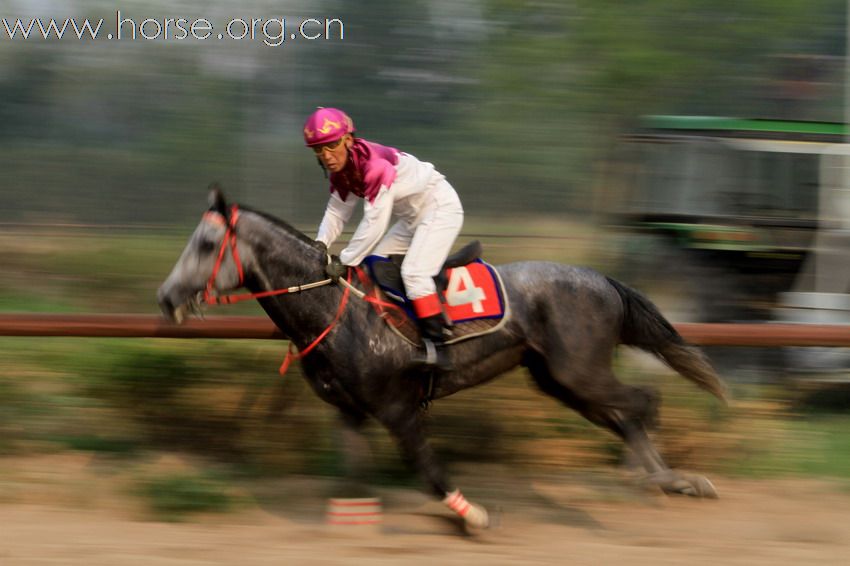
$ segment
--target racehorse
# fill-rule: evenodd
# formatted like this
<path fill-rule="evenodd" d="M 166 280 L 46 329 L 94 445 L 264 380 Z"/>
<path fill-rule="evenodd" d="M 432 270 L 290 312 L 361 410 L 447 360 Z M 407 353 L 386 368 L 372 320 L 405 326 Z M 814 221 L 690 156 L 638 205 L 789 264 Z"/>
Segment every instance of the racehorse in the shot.
<path fill-rule="evenodd" d="M 411 362 L 416 346 L 398 337 L 371 305 L 345 290 L 363 282 L 329 284 L 324 268 L 330 259 L 325 248 L 280 219 L 245 207 L 229 206 L 218 188 L 211 190 L 208 208 L 173 269 L 158 291 L 158 302 L 167 319 L 180 321 L 205 292 L 208 298 L 243 287 L 254 293 L 265 312 L 302 354 L 311 349 L 301 360 L 303 375 L 318 396 L 338 409 L 348 438 L 364 444 L 359 431 L 370 416 L 389 430 L 410 462 L 424 478 L 431 491 L 474 527 L 488 527 L 489 518 L 485 507 L 467 502 L 448 480 L 424 434 L 421 405 L 425 389 Z M 726 387 L 699 349 L 686 343 L 652 303 L 636 291 L 591 269 L 548 262 L 526 261 L 496 267 L 505 287 L 510 313 L 507 322 L 492 333 L 446 347 L 452 368 L 437 375 L 430 396 L 436 400 L 492 379 L 517 366 L 525 366 L 540 389 L 595 423 L 616 433 L 636 455 L 648 474 L 647 479 L 665 492 L 716 498 L 715 488 L 707 478 L 670 470 L 646 433 L 656 420 L 659 397 L 655 389 L 623 384 L 613 375 L 612 358 L 618 343 L 650 351 L 683 376 L 725 402 Z"/>

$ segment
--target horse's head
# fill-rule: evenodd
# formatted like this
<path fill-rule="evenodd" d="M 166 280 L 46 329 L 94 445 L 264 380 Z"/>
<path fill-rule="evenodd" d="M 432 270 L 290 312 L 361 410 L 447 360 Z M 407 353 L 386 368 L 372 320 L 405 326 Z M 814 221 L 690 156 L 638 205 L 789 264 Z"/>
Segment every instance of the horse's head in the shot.
<path fill-rule="evenodd" d="M 236 208 L 229 207 L 219 187 L 213 187 L 209 195 L 209 210 L 205 213 L 168 277 L 158 290 L 157 297 L 161 310 L 168 319 L 181 323 L 188 312 L 196 312 L 204 295 L 215 291 L 222 293 L 242 286 L 244 276 L 243 270 L 252 263 L 253 257 L 250 248 L 237 241 L 235 230 L 238 212 Z"/>

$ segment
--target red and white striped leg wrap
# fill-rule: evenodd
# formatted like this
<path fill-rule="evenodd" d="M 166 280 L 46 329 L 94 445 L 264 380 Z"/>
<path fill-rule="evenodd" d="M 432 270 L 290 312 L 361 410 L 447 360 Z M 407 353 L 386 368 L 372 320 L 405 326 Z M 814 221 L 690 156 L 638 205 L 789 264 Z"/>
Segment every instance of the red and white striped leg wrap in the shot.
<path fill-rule="evenodd" d="M 465 518 L 469 511 L 471 506 L 458 489 L 446 495 L 448 496 L 442 502 L 459 515 Z"/>
<path fill-rule="evenodd" d="M 486 528 L 489 524 L 489 517 L 487 511 L 481 506 L 468 502 L 459 489 L 447 494 L 443 501 L 446 506 L 463 518 L 471 526 L 478 528 Z"/>

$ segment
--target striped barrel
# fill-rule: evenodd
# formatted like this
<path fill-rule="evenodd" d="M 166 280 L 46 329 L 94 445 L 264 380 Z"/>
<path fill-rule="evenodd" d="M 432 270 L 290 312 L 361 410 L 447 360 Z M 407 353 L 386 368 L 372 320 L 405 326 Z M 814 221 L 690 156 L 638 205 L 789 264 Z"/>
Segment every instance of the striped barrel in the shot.
<path fill-rule="evenodd" d="M 328 500 L 328 505 L 326 515 L 326 522 L 331 525 L 376 525 L 381 523 L 382 519 L 382 506 L 379 498 L 332 498 Z"/>

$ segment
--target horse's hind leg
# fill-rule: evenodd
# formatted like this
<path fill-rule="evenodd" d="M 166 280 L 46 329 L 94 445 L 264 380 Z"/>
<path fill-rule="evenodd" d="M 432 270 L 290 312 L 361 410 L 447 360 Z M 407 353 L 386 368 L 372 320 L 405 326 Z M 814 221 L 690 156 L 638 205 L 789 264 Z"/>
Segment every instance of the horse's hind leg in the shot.
<path fill-rule="evenodd" d="M 594 374 L 592 386 L 578 376 L 561 374 L 560 379 L 555 379 L 546 362 L 541 355 L 533 354 L 525 361 L 535 382 L 544 393 L 551 395 L 595 424 L 609 429 L 620 437 L 632 451 L 649 474 L 648 480 L 668 493 L 678 493 L 702 497 L 717 497 L 716 492 L 710 481 L 701 476 L 683 475 L 669 468 L 648 436 L 646 427 L 653 425 L 657 416 L 658 396 L 652 389 L 626 385 L 618 381 L 609 368 L 601 368 Z"/>
<path fill-rule="evenodd" d="M 489 526 L 489 517 L 485 508 L 468 502 L 458 489 L 452 489 L 442 467 L 438 462 L 431 446 L 426 438 L 421 418 L 416 408 L 410 411 L 393 417 L 377 416 L 387 427 L 396 439 L 405 458 L 424 478 L 434 495 L 441 498 L 446 505 L 464 519 L 467 525 L 477 528 L 485 528 Z"/>
<path fill-rule="evenodd" d="M 642 421 L 633 419 L 624 418 L 619 412 L 615 412 L 609 417 L 611 421 L 609 428 L 621 430 L 620 435 L 629 447 L 638 457 L 645 468 L 649 473 L 647 480 L 667 493 L 688 495 L 697 497 L 716 498 L 717 493 L 715 488 L 708 478 L 694 474 L 683 474 L 669 468 L 664 461 L 649 437 Z"/>

